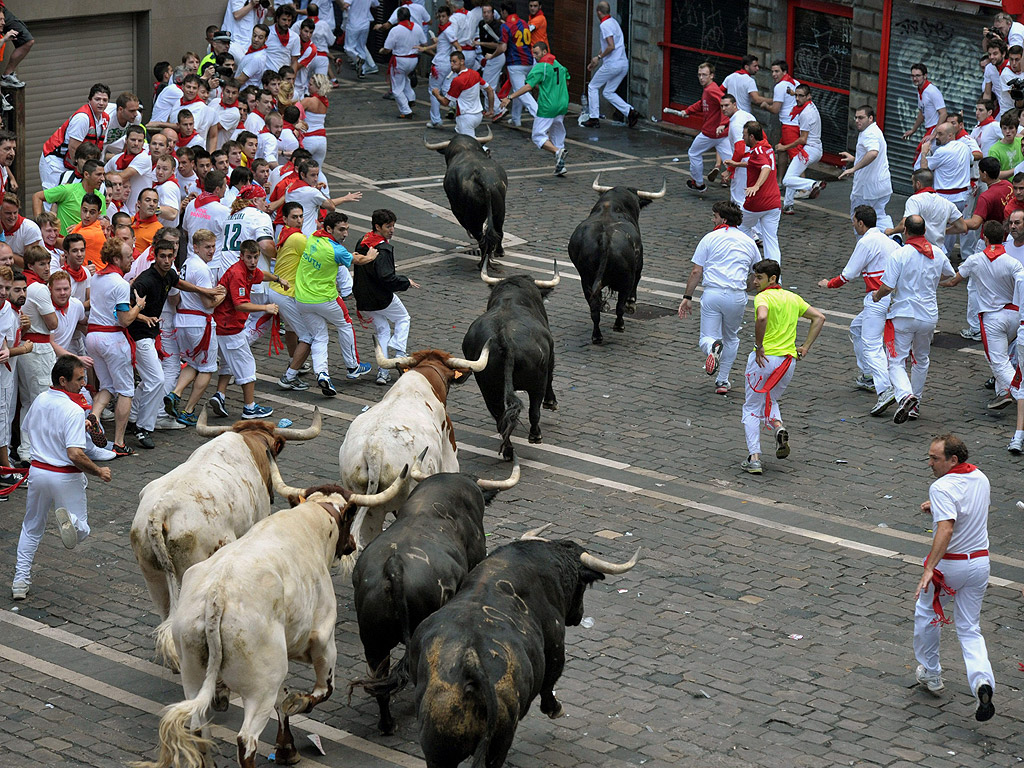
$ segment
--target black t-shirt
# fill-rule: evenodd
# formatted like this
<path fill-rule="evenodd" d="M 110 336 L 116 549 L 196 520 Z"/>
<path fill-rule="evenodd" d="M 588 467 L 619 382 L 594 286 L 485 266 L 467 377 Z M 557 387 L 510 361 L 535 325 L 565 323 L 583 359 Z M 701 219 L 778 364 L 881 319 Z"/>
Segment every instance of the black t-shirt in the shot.
<path fill-rule="evenodd" d="M 171 289 L 177 286 L 179 279 L 178 273 L 172 268 L 165 275 L 161 276 L 154 265 L 145 270 L 136 278 L 131 287 L 131 306 L 136 305 L 135 294 L 145 298 L 145 306 L 141 313 L 149 317 L 158 318 L 163 310 L 166 299 Z M 159 325 L 148 326 L 142 322 L 137 320 L 128 327 L 129 334 L 136 340 L 145 339 L 155 339 L 160 333 Z"/>
<path fill-rule="evenodd" d="M 483 43 L 501 44 L 501 29 L 502 23 L 499 19 L 495 18 L 491 22 L 481 21 L 478 26 L 478 31 L 477 38 Z M 494 47 L 485 46 L 481 46 L 484 54 L 493 53 Z"/>

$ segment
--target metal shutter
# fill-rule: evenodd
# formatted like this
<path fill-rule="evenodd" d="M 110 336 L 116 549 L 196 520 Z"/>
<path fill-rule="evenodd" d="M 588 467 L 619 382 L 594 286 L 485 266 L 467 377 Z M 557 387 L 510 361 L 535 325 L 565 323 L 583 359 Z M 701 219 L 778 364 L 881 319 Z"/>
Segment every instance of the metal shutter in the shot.
<path fill-rule="evenodd" d="M 917 93 L 910 79 L 910 67 L 921 61 L 928 69 L 928 80 L 937 86 L 943 95 L 948 110 L 962 111 L 968 126 L 973 126 L 975 103 L 981 91 L 982 73 L 978 65 L 981 52 L 982 28 L 989 23 L 989 16 L 952 12 L 896 0 L 893 5 L 889 52 L 884 131 L 893 186 L 895 191 L 902 194 L 911 194 L 911 177 L 917 144 L 923 133 L 922 129 L 908 142 L 900 137 L 914 122 L 917 112 Z"/>
<path fill-rule="evenodd" d="M 31 53 L 18 68 L 18 74 L 26 83 L 26 136 L 18 150 L 24 152 L 26 198 L 39 190 L 38 162 L 42 146 L 49 137 L 74 111 L 85 103 L 92 85 L 100 81 L 110 87 L 113 101 L 120 92 L 134 90 L 134 77 L 136 56 L 134 18 L 128 14 L 114 14 L 57 21 L 33 22 L 30 27 L 36 42 Z M 147 104 L 148 94 L 139 94 Z"/>

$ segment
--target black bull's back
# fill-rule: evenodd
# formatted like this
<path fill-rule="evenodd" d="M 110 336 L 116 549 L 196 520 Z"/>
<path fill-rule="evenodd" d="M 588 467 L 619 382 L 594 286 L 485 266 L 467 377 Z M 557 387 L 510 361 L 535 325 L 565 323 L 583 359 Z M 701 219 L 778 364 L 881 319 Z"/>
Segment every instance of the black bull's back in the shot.
<path fill-rule="evenodd" d="M 481 266 L 485 257 L 497 257 L 503 253 L 501 245 L 505 215 L 505 197 L 508 185 L 507 174 L 500 165 L 484 153 L 472 138 L 457 136 L 445 151 L 447 166 L 443 186 L 453 213 L 460 224 L 478 243 L 481 250 Z M 466 140 L 457 143 L 457 138 Z"/>

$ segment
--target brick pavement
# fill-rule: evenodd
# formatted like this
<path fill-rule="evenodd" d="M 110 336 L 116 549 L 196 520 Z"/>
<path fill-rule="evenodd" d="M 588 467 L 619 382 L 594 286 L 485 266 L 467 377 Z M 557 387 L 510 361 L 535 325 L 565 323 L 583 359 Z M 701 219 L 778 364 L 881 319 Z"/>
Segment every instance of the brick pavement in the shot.
<path fill-rule="evenodd" d="M 864 416 L 871 396 L 851 390 L 854 367 L 845 329 L 828 326 L 782 402 L 795 443 L 790 463 L 770 461 L 762 479 L 743 475 L 738 395 L 713 396 L 696 350 L 696 321 L 681 323 L 673 314 L 680 288 L 659 281 L 685 281 L 692 248 L 709 227 L 709 202 L 685 193 L 685 141 L 648 131 L 572 128 L 568 178 L 550 177 L 548 160 L 519 131 L 497 127 L 491 151 L 511 172 L 506 232 L 527 241 L 509 250 L 535 257 L 559 256 L 566 276 L 547 306 L 558 348 L 555 383 L 561 410 L 543 413 L 545 443 L 621 462 L 612 467 L 535 446 L 520 449 L 527 463 L 520 486 L 498 497 L 487 512 L 491 548 L 544 521 L 608 557 L 626 557 L 638 543 L 647 552 L 637 570 L 599 584 L 585 598 L 594 627 L 568 630 L 566 673 L 557 687 L 569 716 L 553 722 L 532 712 L 520 725 L 509 766 L 659 766 L 1012 765 L 1021 761 L 1021 593 L 1000 586 L 990 590 L 982 617 L 998 681 L 996 719 L 977 725 L 953 633 L 942 642 L 948 691 L 938 700 L 912 687 L 911 614 L 917 568 L 901 558 L 925 553 L 929 525 L 915 510 L 929 483 L 923 459 L 929 434 L 960 430 L 993 483 L 992 549 L 1012 558 L 1020 551 L 1015 464 L 1004 449 L 1013 417 L 984 413 L 985 360 L 959 343 L 935 350 L 922 420 L 900 427 Z M 69 556 L 51 532 L 40 551 L 31 597 L 17 614 L 81 638 L 76 653 L 0 622 L 0 644 L 71 672 L 0 660 L 0 727 L 11 752 L 32 765 L 121 765 L 155 744 L 155 709 L 104 690 L 100 683 L 160 704 L 181 692 L 171 679 L 124 664 L 92 666 L 92 653 L 150 659 L 154 618 L 126 537 L 141 484 L 184 459 L 198 443 L 193 433 L 159 433 L 160 449 L 116 464 L 110 488 L 90 488 L 92 538 Z M 589 187 L 596 168 L 608 168 L 601 181 L 657 188 L 667 175 L 670 193 L 641 214 L 647 254 L 643 303 L 653 319 L 627 319 L 626 334 L 607 333 L 604 348 L 589 345 L 590 322 L 563 246 L 597 197 Z M 465 240 L 457 225 L 392 196 L 404 191 L 446 208 L 439 178 L 376 185 L 351 212 L 364 215 L 387 201 L 400 215 L 398 235 L 428 247 L 398 246 L 398 260 L 442 256 L 409 271 L 425 288 L 407 295 L 414 322 L 410 348 L 436 346 L 457 351 L 464 331 L 486 303 L 487 289 L 474 275 L 472 259 L 450 256 L 451 243 L 427 235 Z M 839 325 L 859 308 L 858 290 L 828 292 L 812 287 L 817 278 L 836 274 L 853 246 L 847 222 L 827 209 L 844 210 L 843 186 L 831 185 L 813 209 L 783 220 L 784 278 Z M 420 130 L 405 127 L 332 136 L 328 164 L 377 182 L 443 174 L 442 158 L 420 148 Z M 404 754 L 419 755 L 409 692 L 396 700 L 397 734 L 383 739 L 375 734 L 376 706 L 365 697 L 336 697 L 312 714 L 318 720 Z M 453 390 L 450 406 L 466 472 L 500 476 L 492 425 L 473 382 Z M 330 414 L 320 439 L 286 448 L 281 466 L 293 483 L 336 476 L 335 452 L 348 422 Z M 342 396 L 330 403 L 311 393 L 282 393 L 265 380 L 258 387 L 287 416 L 302 425 L 311 403 L 352 415 L 382 394 L 371 382 L 342 383 Z M 328 125 L 334 127 L 386 124 L 395 109 L 372 88 L 351 85 L 337 92 Z M 339 578 L 339 680 L 363 673 L 349 586 Z M 24 497 L 16 493 L 0 520 L 3 567 L 10 572 Z M 888 556 L 810 538 L 770 523 L 848 536 L 902 555 Z M 962 290 L 942 294 L 940 330 L 952 335 L 962 325 Z M 384 765 L 325 740 L 324 765 Z M 542 275 L 548 264 L 511 255 L 509 261 Z M 1024 569 L 1005 561 L 995 571 L 1018 582 Z M 98 682 L 81 688 L 64 680 L 76 671 Z M 262 360 L 263 372 L 276 378 L 282 362 Z M 295 666 L 296 683 L 310 680 L 309 670 Z M 331 179 L 337 189 L 355 188 L 350 181 Z"/>

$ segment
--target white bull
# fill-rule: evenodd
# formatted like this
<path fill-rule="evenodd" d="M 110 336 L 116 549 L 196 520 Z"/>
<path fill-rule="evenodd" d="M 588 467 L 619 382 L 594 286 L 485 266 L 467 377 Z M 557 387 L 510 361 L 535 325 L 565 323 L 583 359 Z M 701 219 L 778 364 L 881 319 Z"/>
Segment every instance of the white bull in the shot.
<path fill-rule="evenodd" d="M 322 416 L 316 409 L 311 427 L 304 429 L 279 429 L 269 422 L 256 420 L 236 422 L 233 426 L 207 427 L 205 410 L 197 426 L 198 435 L 215 438 L 196 449 L 184 463 L 144 487 L 130 533 L 131 543 L 157 613 L 165 620 L 174 607 L 181 578 L 190 566 L 206 559 L 223 546 L 241 536 L 256 523 L 269 515 L 273 494 L 268 453 L 277 456 L 287 440 L 307 440 L 315 438 L 321 432 Z"/>
<path fill-rule="evenodd" d="M 339 452 L 340 477 L 343 486 L 359 492 L 372 493 L 393 483 L 405 465 L 411 465 L 424 450 L 429 448 L 429 457 L 421 467 L 425 474 L 459 471 L 456 443 L 451 422 L 446 411 L 446 402 L 451 383 L 465 381 L 469 373 L 484 370 L 490 353 L 486 345 L 477 361 L 457 358 L 439 350 L 423 350 L 401 358 L 389 359 L 376 347 L 377 362 L 380 367 L 401 370 L 403 374 L 381 401 L 356 417 L 351 423 Z M 390 504 L 359 510 L 353 525 L 358 555 L 382 530 L 387 512 L 397 512 L 415 485 L 411 481 Z M 354 564 L 354 556 L 342 564 L 347 568 Z"/>
<path fill-rule="evenodd" d="M 254 768 L 258 738 L 276 708 L 279 722 L 275 762 L 288 765 L 299 760 L 287 719 L 291 715 L 308 711 L 332 694 L 336 658 L 335 631 L 337 604 L 330 569 L 356 547 L 349 531 L 357 506 L 385 503 L 401 489 L 401 483 L 373 496 L 351 494 L 337 486 L 320 486 L 299 506 L 279 512 L 255 524 L 243 537 L 222 547 L 208 559 L 190 568 L 184 577 L 177 607 L 158 630 L 158 643 L 173 642 L 180 657 L 185 700 L 164 710 L 159 727 L 160 751 L 156 761 L 136 764 L 138 768 L 167 768 L 172 765 L 203 766 L 211 743 L 206 734 L 209 709 L 227 701 L 221 685 L 241 696 L 245 716 L 237 738 L 239 766 Z M 311 663 L 317 678 L 311 693 L 293 692 L 285 696 L 282 688 L 290 660 Z"/>

